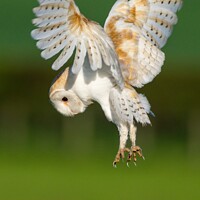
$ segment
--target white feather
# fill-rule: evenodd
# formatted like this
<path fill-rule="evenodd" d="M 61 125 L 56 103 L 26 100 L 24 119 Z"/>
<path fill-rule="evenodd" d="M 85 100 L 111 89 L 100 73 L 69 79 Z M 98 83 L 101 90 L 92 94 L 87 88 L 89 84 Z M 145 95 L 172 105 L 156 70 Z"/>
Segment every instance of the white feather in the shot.
<path fill-rule="evenodd" d="M 65 37 L 57 41 L 57 43 L 56 43 L 52 46 L 51 46 L 43 51 L 41 54 L 42 57 L 46 59 L 48 59 L 52 57 L 58 53 L 71 42 L 69 41 L 72 41 L 73 37 L 71 36 L 72 37 L 68 36 L 63 36 Z"/>
<path fill-rule="evenodd" d="M 150 3 L 157 6 L 168 9 L 173 12 L 177 12 L 181 7 L 182 5 L 182 1 L 180 0 L 150 0 Z"/>
<path fill-rule="evenodd" d="M 33 30 L 31 34 L 34 39 L 39 40 L 37 43 L 37 47 L 43 50 L 41 54 L 43 58 L 48 59 L 59 53 L 62 49 L 63 50 L 61 54 L 54 63 L 52 67 L 54 69 L 58 69 L 64 65 L 72 55 L 75 48 L 77 48 L 72 72 L 78 73 L 83 64 L 85 60 L 86 55 L 88 55 L 91 69 L 94 71 L 102 68 L 103 62 L 110 67 L 110 71 L 113 76 L 118 84 L 120 84 L 123 82 L 123 78 L 120 72 L 119 64 L 117 60 L 117 56 L 114 52 L 114 47 L 111 40 L 104 31 L 101 26 L 85 18 L 80 12 L 78 8 L 73 0 L 39 0 L 40 6 L 33 9 L 33 11 L 37 18 L 33 20 L 33 24 L 35 24 L 39 29 Z M 82 41 L 81 42 L 80 46 L 78 41 Z"/>
<path fill-rule="evenodd" d="M 31 35 L 34 39 L 39 40 L 49 37 L 51 37 L 53 35 L 57 34 L 57 33 L 66 29 L 67 25 L 65 22 L 63 22 L 55 25 L 44 27 L 37 29 L 33 30 L 31 33 Z"/>
<path fill-rule="evenodd" d="M 62 39 L 64 39 L 66 36 L 69 37 L 69 32 L 67 30 L 63 30 L 57 33 L 56 34 L 44 39 L 40 40 L 37 42 L 37 46 L 38 48 L 43 50 L 44 49 L 49 48 L 49 47 L 54 45 L 59 41 Z"/>
<path fill-rule="evenodd" d="M 95 71 L 99 68 L 100 60 L 101 60 L 101 56 L 99 52 L 99 50 L 97 46 L 95 41 L 92 39 L 93 40 L 89 39 L 86 43 L 88 51 L 88 56 L 90 64 L 92 70 Z"/>
<path fill-rule="evenodd" d="M 32 23 L 37 26 L 40 27 L 44 27 L 58 24 L 59 23 L 65 22 L 66 20 L 66 16 L 64 15 L 48 15 L 44 16 L 40 18 L 33 19 Z"/>
<path fill-rule="evenodd" d="M 162 21 L 163 20 L 169 23 L 174 25 L 175 24 L 177 23 L 177 17 L 175 13 L 165 8 L 156 6 L 151 6 L 152 10 L 149 14 L 149 18 L 152 19 L 153 17 L 153 19 L 157 18 Z"/>
<path fill-rule="evenodd" d="M 48 3 L 53 3 L 66 2 L 66 0 L 39 0 L 37 1 L 41 4 L 40 5 L 50 4 Z"/>
<path fill-rule="evenodd" d="M 66 2 L 62 3 L 58 2 L 59 3 L 52 4 L 48 4 L 42 5 L 33 9 L 34 14 L 38 17 L 41 17 L 45 15 L 54 15 L 58 14 L 58 15 L 62 14 L 63 15 L 67 15 L 68 11 L 67 9 L 69 5 L 70 4 Z"/>
<path fill-rule="evenodd" d="M 76 46 L 77 41 L 78 40 L 74 39 L 70 42 L 69 42 L 68 46 L 66 46 L 60 55 L 53 64 L 52 67 L 52 69 L 57 70 L 59 69 L 66 63 L 73 53 L 74 50 Z"/>
<path fill-rule="evenodd" d="M 79 41 L 77 42 L 76 53 L 74 61 L 72 68 L 72 72 L 75 74 L 77 74 L 80 70 L 83 65 L 85 58 L 87 50 L 86 49 L 84 41 Z"/>
<path fill-rule="evenodd" d="M 140 95 L 138 95 L 134 89 L 130 89 L 126 88 L 125 87 L 123 91 L 121 91 L 117 88 L 113 88 L 110 93 L 110 99 L 115 112 L 117 114 L 118 118 L 124 122 L 127 122 L 131 124 L 133 123 L 133 119 L 137 120 L 136 121 L 141 123 L 145 125 L 145 124 L 149 124 L 151 123 L 147 114 L 148 113 L 150 112 L 150 105 L 149 105 L 147 100 L 144 96 Z"/>
<path fill-rule="evenodd" d="M 137 85 L 140 87 L 144 84 L 149 82 L 152 81 L 155 76 L 159 74 L 161 70 L 161 65 L 162 67 L 165 58 L 164 53 L 154 46 L 148 41 L 142 37 L 141 37 L 138 44 L 140 49 L 139 48 L 138 61 L 139 65 L 137 69 L 140 74 L 138 79 L 142 78 L 140 79 L 144 80 L 139 82 L 143 84 L 141 86 Z"/>

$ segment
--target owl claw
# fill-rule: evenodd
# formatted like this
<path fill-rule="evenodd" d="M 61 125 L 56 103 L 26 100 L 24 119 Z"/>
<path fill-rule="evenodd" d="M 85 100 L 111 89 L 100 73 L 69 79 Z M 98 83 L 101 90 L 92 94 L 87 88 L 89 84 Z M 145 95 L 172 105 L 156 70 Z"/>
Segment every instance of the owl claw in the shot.
<path fill-rule="evenodd" d="M 137 166 L 136 161 L 137 163 L 137 155 L 139 155 L 139 157 L 143 158 L 144 161 L 145 159 L 145 158 L 142 153 L 142 149 L 138 146 L 133 146 L 132 148 L 131 146 L 131 151 L 129 153 L 128 157 L 127 162 L 130 162 L 133 157 L 133 159 L 134 165 Z"/>
<path fill-rule="evenodd" d="M 123 148 L 125 149 L 119 149 L 118 153 L 117 154 L 113 163 L 113 167 L 117 168 L 117 163 L 121 162 L 119 161 L 122 160 L 122 163 L 125 157 L 125 154 L 123 153 L 127 152 L 130 153 L 130 150 L 127 148 Z"/>
<path fill-rule="evenodd" d="M 117 168 L 117 162 L 114 161 L 113 163 L 113 167 L 116 168 Z"/>
<path fill-rule="evenodd" d="M 126 163 L 128 168 L 130 168 L 128 160 L 127 163 Z"/>
<path fill-rule="evenodd" d="M 117 165 L 120 161 L 121 159 L 123 162 L 125 155 L 124 153 L 126 152 L 130 153 L 128 155 L 127 161 L 126 165 L 127 163 L 127 167 L 129 167 L 129 163 L 133 158 L 133 162 L 136 167 L 137 165 L 137 156 L 138 154 L 140 158 L 141 157 L 144 161 L 145 159 L 145 158 L 142 153 L 142 149 L 138 146 L 135 146 L 131 147 L 131 150 L 127 148 L 121 149 L 120 148 L 117 154 L 113 163 L 113 167 L 116 168 L 117 168 Z"/>

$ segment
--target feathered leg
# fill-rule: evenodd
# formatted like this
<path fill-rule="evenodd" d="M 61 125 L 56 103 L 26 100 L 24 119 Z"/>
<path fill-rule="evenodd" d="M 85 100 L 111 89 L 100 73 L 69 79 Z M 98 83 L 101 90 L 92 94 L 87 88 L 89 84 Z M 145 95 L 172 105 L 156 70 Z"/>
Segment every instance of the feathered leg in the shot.
<path fill-rule="evenodd" d="M 120 134 L 120 147 L 113 164 L 115 166 L 120 160 L 120 158 L 124 158 L 124 151 L 129 152 L 129 154 L 127 162 L 128 162 L 133 158 L 135 164 L 136 162 L 136 157 L 137 153 L 140 157 L 143 157 L 141 148 L 137 146 L 136 145 L 135 140 L 136 142 L 136 127 L 133 125 L 134 121 L 142 123 L 143 125 L 148 124 L 150 124 L 150 119 L 149 121 L 148 113 L 150 113 L 150 106 L 146 97 L 142 95 L 137 93 L 133 88 L 124 88 L 122 91 L 117 88 L 113 88 L 111 91 L 110 95 L 110 99 L 113 106 L 113 110 L 114 110 L 117 117 L 118 117 L 116 121 L 123 121 L 122 125 L 118 127 Z M 129 132 L 132 145 L 130 150 L 126 148 L 125 147 L 128 136 L 128 132 Z"/>
<path fill-rule="evenodd" d="M 126 149 L 126 145 L 128 137 L 128 129 L 127 125 L 122 125 L 118 126 L 118 127 L 120 138 L 119 150 L 118 150 L 117 154 L 113 163 L 113 166 L 116 167 L 116 165 L 119 161 L 120 163 L 120 159 L 124 159 L 125 156 L 124 153 L 127 152 L 129 153 L 130 151 L 127 147 Z"/>
<path fill-rule="evenodd" d="M 132 157 L 135 165 L 136 165 L 137 158 L 136 157 L 137 154 L 144 159 L 144 157 L 142 153 L 142 149 L 138 146 L 136 146 L 136 134 L 137 128 L 132 124 L 130 124 L 130 128 L 129 132 L 130 138 L 132 144 L 131 149 L 129 153 L 128 160 L 127 158 L 127 163 L 131 161 Z"/>
<path fill-rule="evenodd" d="M 132 124 L 130 124 L 130 134 L 129 132 L 131 142 L 133 147 L 134 146 L 136 145 L 136 133 L 137 129 L 136 126 L 135 126 Z"/>

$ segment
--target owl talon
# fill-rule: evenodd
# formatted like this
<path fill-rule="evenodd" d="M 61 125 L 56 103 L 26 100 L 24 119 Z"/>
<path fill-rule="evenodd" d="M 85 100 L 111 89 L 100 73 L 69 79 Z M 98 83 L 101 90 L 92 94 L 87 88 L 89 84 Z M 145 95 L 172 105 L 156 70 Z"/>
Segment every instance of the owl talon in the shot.
<path fill-rule="evenodd" d="M 117 167 L 117 163 L 121 162 L 119 161 L 122 160 L 122 163 L 125 157 L 125 154 L 124 153 L 126 152 L 130 153 L 130 150 L 127 148 L 123 148 L 125 149 L 119 149 L 119 152 L 118 150 L 117 154 L 113 163 L 113 167 L 117 168 L 115 167 Z"/>
<path fill-rule="evenodd" d="M 117 168 L 117 162 L 115 160 L 113 163 L 113 167 L 116 168 Z"/>
<path fill-rule="evenodd" d="M 145 158 L 142 153 L 142 149 L 138 146 L 133 146 L 135 147 L 131 147 L 131 151 L 129 153 L 128 157 L 127 162 L 130 162 L 133 157 L 133 159 L 134 165 L 137 166 L 136 161 L 137 163 L 137 155 L 139 155 L 139 157 L 143 158 L 144 161 L 145 159 Z"/>
<path fill-rule="evenodd" d="M 127 163 L 126 163 L 128 168 L 130 168 L 128 160 Z"/>

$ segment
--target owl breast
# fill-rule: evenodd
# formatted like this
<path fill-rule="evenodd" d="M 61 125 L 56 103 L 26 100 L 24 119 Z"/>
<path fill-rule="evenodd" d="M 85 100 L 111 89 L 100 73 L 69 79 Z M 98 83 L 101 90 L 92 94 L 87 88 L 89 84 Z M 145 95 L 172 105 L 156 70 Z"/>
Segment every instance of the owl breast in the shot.
<path fill-rule="evenodd" d="M 86 62 L 77 75 L 73 74 L 70 70 L 67 86 L 66 90 L 67 89 L 72 89 L 81 100 L 87 105 L 91 104 L 94 101 L 100 104 L 106 116 L 109 121 L 113 121 L 112 120 L 109 97 L 111 89 L 116 85 L 114 79 L 109 71 L 109 67 L 108 66 L 104 66 L 96 71 L 91 70 L 91 68 L 87 65 L 88 63 Z"/>

